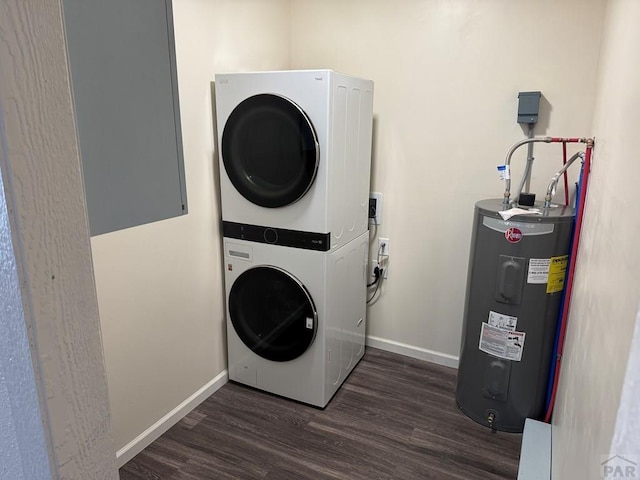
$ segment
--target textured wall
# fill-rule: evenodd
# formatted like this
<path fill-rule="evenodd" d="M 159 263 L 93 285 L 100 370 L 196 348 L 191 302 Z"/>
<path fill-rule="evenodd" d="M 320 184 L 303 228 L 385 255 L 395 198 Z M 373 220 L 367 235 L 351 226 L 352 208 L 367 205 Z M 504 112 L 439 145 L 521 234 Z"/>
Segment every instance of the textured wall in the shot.
<path fill-rule="evenodd" d="M 372 190 L 384 192 L 383 221 L 377 235 L 390 238 L 391 252 L 389 275 L 380 301 L 369 308 L 368 335 L 454 356 L 459 353 L 473 208 L 476 200 L 501 197 L 504 187 L 495 172 L 510 146 L 525 136 L 516 119 L 518 91 L 541 90 L 546 98 L 536 133 L 560 135 L 586 135 L 590 134 L 604 0 L 577 0 L 524 2 L 507 0 L 451 1 L 412 0 L 393 2 L 384 0 L 292 0 L 292 68 L 329 67 L 375 80 L 375 127 Z M 536 145 L 534 180 L 539 199 L 550 177 L 561 165 L 561 150 L 558 146 Z M 521 149 L 512 162 L 517 173 L 522 171 L 526 149 Z"/>
<path fill-rule="evenodd" d="M 640 460 L 640 310 L 636 319 L 629 359 L 624 380 L 623 388 L 616 420 L 615 431 L 608 457 L 615 455 L 634 455 L 635 457 L 632 461 Z"/>
<path fill-rule="evenodd" d="M 69 479 L 114 480 L 117 476 L 110 426 L 107 386 L 103 361 L 99 319 L 92 267 L 86 209 L 77 144 L 60 5 L 60 0 L 3 0 L 0 4 L 0 107 L 2 113 L 2 154 L 0 158 L 17 267 L 25 310 L 24 315 L 32 348 L 42 403 L 45 407 L 49 451 L 54 452 L 52 469 L 54 478 Z M 12 398 L 17 392 L 7 383 L 8 393 Z M 3 315 L 0 328 L 5 328 Z"/>
<path fill-rule="evenodd" d="M 287 68 L 289 57 L 289 0 L 177 0 L 173 2 L 179 89 L 189 215 L 94 237 L 92 245 L 116 446 L 119 450 L 227 368 L 224 319 L 224 294 L 221 259 L 219 202 L 214 147 L 211 83 L 216 72 Z"/>
<path fill-rule="evenodd" d="M 601 456 L 608 453 L 614 429 L 640 295 L 638 276 L 640 261 L 637 236 L 640 231 L 640 216 L 635 211 L 637 200 L 637 182 L 640 177 L 636 140 L 639 131 L 640 81 L 640 3 L 635 0 L 611 0 L 608 5 L 599 70 L 599 81 L 593 127 L 596 143 L 577 270 L 557 405 L 553 421 L 553 479 L 597 478 Z"/>
<path fill-rule="evenodd" d="M 1 172 L 0 173 L 0 422 L 0 480 L 51 480 L 51 475 L 43 425 L 23 310 L 17 268 L 12 243 Z M 6 132 L 2 130 L 2 112 L 0 108 L 0 170 L 7 158 L 4 152 Z"/>

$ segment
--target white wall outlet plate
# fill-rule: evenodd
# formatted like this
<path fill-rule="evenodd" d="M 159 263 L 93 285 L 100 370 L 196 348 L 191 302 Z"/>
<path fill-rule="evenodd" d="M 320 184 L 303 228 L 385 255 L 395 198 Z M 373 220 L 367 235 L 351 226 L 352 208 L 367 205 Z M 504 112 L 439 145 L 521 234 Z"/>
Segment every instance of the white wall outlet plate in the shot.
<path fill-rule="evenodd" d="M 382 256 L 389 256 L 389 238 L 386 238 L 380 237 L 378 241 L 378 254 Z"/>
<path fill-rule="evenodd" d="M 382 218 L 382 200 L 383 194 L 379 192 L 370 192 L 370 213 L 369 217 L 371 222 L 376 225 L 380 225 Z M 375 214 L 371 215 L 373 209 L 375 210 Z M 371 205 L 375 204 L 375 206 Z"/>

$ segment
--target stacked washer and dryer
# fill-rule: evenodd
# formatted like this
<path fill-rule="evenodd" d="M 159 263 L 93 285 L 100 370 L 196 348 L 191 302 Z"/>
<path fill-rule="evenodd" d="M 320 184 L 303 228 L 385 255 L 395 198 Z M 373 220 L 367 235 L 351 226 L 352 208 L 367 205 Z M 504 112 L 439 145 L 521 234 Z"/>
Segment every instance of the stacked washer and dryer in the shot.
<path fill-rule="evenodd" d="M 364 354 L 368 246 L 368 208 L 372 131 L 373 82 L 328 70 L 261 72 L 216 75 L 215 86 L 223 229 L 229 375 L 231 380 L 308 404 L 324 408 Z"/>

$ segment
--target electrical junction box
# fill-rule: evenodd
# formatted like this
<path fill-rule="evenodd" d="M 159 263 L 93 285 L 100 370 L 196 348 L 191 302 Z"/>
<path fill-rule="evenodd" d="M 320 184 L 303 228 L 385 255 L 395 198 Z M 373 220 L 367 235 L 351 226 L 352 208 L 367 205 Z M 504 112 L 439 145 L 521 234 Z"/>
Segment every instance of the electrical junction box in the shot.
<path fill-rule="evenodd" d="M 519 123 L 534 124 L 538 122 L 540 99 L 542 95 L 540 91 L 533 91 L 531 92 L 520 92 L 518 95 L 519 102 L 518 107 L 518 113 L 517 122 Z"/>

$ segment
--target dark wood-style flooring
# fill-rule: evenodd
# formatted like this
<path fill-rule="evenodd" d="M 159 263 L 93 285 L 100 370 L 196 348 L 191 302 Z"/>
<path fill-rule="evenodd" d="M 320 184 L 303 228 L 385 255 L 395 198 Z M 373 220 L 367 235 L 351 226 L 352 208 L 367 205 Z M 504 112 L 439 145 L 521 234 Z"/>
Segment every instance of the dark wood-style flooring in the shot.
<path fill-rule="evenodd" d="M 321 410 L 235 384 L 228 383 L 137 456 L 120 469 L 121 480 L 156 479 L 168 480 L 243 479 L 251 480 L 328 479 L 352 480 L 393 479 L 403 480 L 420 479 L 496 480 L 516 478 L 521 436 L 502 433 L 495 434 L 464 416 L 456 406 L 454 398 L 456 370 L 369 348 L 364 358 L 326 408 Z"/>

